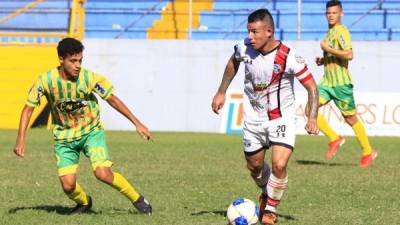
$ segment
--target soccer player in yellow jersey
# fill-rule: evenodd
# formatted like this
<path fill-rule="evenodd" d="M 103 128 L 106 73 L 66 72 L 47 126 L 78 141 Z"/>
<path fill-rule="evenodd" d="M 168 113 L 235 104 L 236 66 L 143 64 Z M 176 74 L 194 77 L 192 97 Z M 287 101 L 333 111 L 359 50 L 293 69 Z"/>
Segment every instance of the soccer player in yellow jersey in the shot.
<path fill-rule="evenodd" d="M 139 135 L 148 140 L 152 140 L 152 135 L 146 126 L 141 123 L 118 97 L 113 94 L 114 89 L 110 82 L 104 77 L 81 67 L 83 57 L 82 53 L 84 48 L 81 42 L 72 38 L 66 38 L 59 42 L 57 49 L 60 66 L 40 75 L 29 91 L 28 98 L 21 114 L 18 134 L 14 151 L 17 156 L 24 157 L 25 151 L 25 134 L 34 108 L 40 104 L 41 96 L 45 96 L 50 106 L 52 119 L 52 129 L 55 142 L 55 152 L 57 160 L 58 174 L 63 189 L 67 196 L 77 204 L 71 211 L 71 215 L 86 212 L 92 207 L 92 199 L 77 182 L 76 173 L 81 152 L 90 159 L 94 174 L 97 179 L 113 187 L 130 200 L 138 211 L 151 216 L 152 208 L 148 201 L 140 194 L 134 188 L 122 175 L 111 170 L 112 163 L 110 159 L 105 139 L 104 130 L 99 118 L 99 106 L 95 94 L 106 101 L 119 112 L 131 121 Z"/>
<path fill-rule="evenodd" d="M 364 127 L 361 121 L 356 117 L 356 108 L 354 100 L 352 80 L 348 68 L 348 62 L 353 59 L 353 54 L 350 34 L 347 28 L 341 24 L 341 20 L 343 13 L 341 2 L 337 0 L 332 0 L 327 2 L 326 7 L 326 15 L 329 26 L 329 29 L 324 40 L 320 44 L 323 51 L 323 57 L 317 57 L 316 62 L 317 66 L 324 65 L 324 75 L 320 84 L 319 83 L 320 107 L 326 104 L 332 99 L 341 112 L 347 124 L 351 126 L 362 148 L 362 156 L 359 163 L 360 167 L 366 167 L 370 166 L 377 155 L 377 151 L 373 150 L 370 144 Z M 327 158 L 331 158 L 345 141 L 344 137 L 337 134 L 329 125 L 322 115 L 318 115 L 317 121 L 319 129 L 330 138 L 329 149 L 326 153 Z"/>

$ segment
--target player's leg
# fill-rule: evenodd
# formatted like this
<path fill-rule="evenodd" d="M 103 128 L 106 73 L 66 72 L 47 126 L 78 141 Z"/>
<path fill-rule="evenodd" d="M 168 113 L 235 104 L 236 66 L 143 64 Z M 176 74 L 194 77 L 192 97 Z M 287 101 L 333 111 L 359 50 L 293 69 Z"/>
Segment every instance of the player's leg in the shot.
<path fill-rule="evenodd" d="M 244 152 L 247 164 L 247 168 L 249 169 L 251 176 L 257 185 L 261 188 L 260 203 L 260 221 L 261 219 L 266 205 L 267 195 L 267 185 L 270 174 L 270 169 L 268 164 L 264 160 L 265 155 L 265 151 L 268 147 L 269 143 L 267 143 L 266 135 L 266 130 L 262 123 L 250 123 L 245 121 L 244 124 L 243 131 L 244 137 L 243 135 Z"/>
<path fill-rule="evenodd" d="M 278 205 L 288 184 L 288 175 L 286 170 L 289 159 L 291 154 L 293 150 L 293 147 L 282 143 L 277 143 L 272 146 L 272 172 L 268 181 L 267 187 L 268 195 L 268 199 L 266 209 L 273 212 L 276 212 L 276 208 Z"/>
<path fill-rule="evenodd" d="M 251 176 L 254 180 L 257 185 L 266 193 L 266 184 L 269 177 L 270 171 L 268 164 L 264 160 L 265 155 L 265 151 L 268 147 L 269 143 L 266 142 L 266 130 L 263 123 L 251 123 L 245 120 L 243 130 L 243 148 L 247 164 L 247 168 L 249 169 Z"/>
<path fill-rule="evenodd" d="M 145 199 L 143 195 L 139 194 L 131 184 L 120 174 L 112 171 L 110 167 L 104 166 L 96 166 L 94 173 L 97 179 L 111 186 L 122 194 L 130 200 L 138 211 L 145 214 L 150 215 L 152 214 L 152 208 L 149 202 Z"/>
<path fill-rule="evenodd" d="M 339 150 L 340 146 L 344 144 L 345 140 L 343 136 L 339 136 L 331 127 L 323 116 L 319 113 L 317 119 L 317 124 L 319 128 L 320 131 L 324 134 L 330 139 L 328 152 L 327 150 L 326 155 L 327 158 L 331 158 Z M 319 85 L 319 97 L 320 107 L 327 104 L 331 100 L 335 98 L 335 93 L 333 88 L 322 85 Z"/>
<path fill-rule="evenodd" d="M 291 118 L 281 118 L 274 120 L 268 128 L 268 138 L 272 147 L 271 162 L 271 169 L 272 171 L 267 184 L 267 201 L 261 223 L 265 224 L 274 224 L 277 218 L 277 208 L 288 185 L 288 177 L 286 169 L 289 159 L 294 147 L 295 139 L 295 117 Z"/>
<path fill-rule="evenodd" d="M 270 168 L 268 164 L 264 161 L 265 153 L 266 148 L 263 147 L 253 152 L 245 152 L 245 156 L 247 164 L 247 168 L 249 169 L 251 176 L 257 185 L 257 186 L 261 188 L 263 194 L 267 194 L 266 189 L 266 185 L 268 181 L 270 174 Z"/>
<path fill-rule="evenodd" d="M 346 85 L 341 87 L 337 90 L 338 94 L 337 93 L 338 98 L 335 102 L 342 114 L 345 119 L 346 123 L 351 126 L 362 149 L 362 155 L 360 161 L 360 167 L 368 167 L 372 162 L 375 158 L 377 154 L 372 148 L 370 144 L 367 136 L 366 131 L 361 121 L 357 118 L 356 113 L 356 109 L 353 92 L 353 85 Z"/>
<path fill-rule="evenodd" d="M 76 151 L 73 143 L 55 143 L 55 151 L 57 160 L 58 172 L 59 177 L 64 193 L 72 200 L 77 203 L 76 207 L 71 210 L 71 214 L 75 214 L 85 212 L 91 209 L 92 203 L 90 196 L 88 196 L 76 180 L 76 171 L 78 167 L 79 159 L 79 151 Z"/>
<path fill-rule="evenodd" d="M 139 212 L 150 215 L 152 212 L 152 208 L 148 201 L 139 193 L 135 189 L 125 178 L 125 177 L 118 173 L 111 170 L 112 163 L 110 159 L 107 146 L 105 140 L 104 131 L 99 131 L 88 135 L 87 139 L 84 146 L 84 152 L 86 156 L 90 159 L 96 178 L 101 181 L 111 186 L 122 194 L 129 199 L 138 210 Z"/>

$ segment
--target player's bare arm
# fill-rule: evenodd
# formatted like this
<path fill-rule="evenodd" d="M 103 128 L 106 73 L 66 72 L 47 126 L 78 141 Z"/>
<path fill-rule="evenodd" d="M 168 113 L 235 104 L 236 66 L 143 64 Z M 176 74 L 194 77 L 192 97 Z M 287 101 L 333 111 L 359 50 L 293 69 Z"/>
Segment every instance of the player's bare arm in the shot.
<path fill-rule="evenodd" d="M 233 54 L 228 61 L 227 65 L 226 66 L 222 80 L 218 90 L 213 99 L 212 104 L 212 110 L 218 115 L 219 111 L 223 106 L 225 102 L 225 94 L 231 82 L 234 78 L 238 70 L 240 63 L 241 62 L 236 61 L 236 60 Z"/>
<path fill-rule="evenodd" d="M 353 53 L 352 49 L 340 50 L 335 49 L 331 47 L 330 46 L 328 41 L 326 40 L 322 40 L 320 46 L 321 44 L 321 49 L 326 52 L 339 58 L 348 60 L 352 60 L 353 58 Z"/>
<path fill-rule="evenodd" d="M 17 156 L 22 157 L 24 157 L 25 149 L 25 136 L 28 125 L 34 109 L 35 108 L 27 105 L 25 105 L 21 113 L 21 115 L 19 127 L 18 134 L 15 147 L 14 148 L 14 152 Z"/>
<path fill-rule="evenodd" d="M 122 101 L 116 96 L 112 94 L 111 94 L 107 101 L 111 106 L 123 115 L 128 119 L 135 125 L 137 133 L 143 138 L 148 140 L 152 140 L 153 138 L 152 134 L 150 132 L 147 127 L 140 122 L 133 114 L 128 108 L 123 101 Z"/>
<path fill-rule="evenodd" d="M 319 130 L 317 124 L 317 120 L 319 104 L 319 91 L 314 79 L 313 78 L 303 83 L 303 85 L 306 89 L 308 93 L 308 101 L 306 107 L 306 115 L 308 118 L 307 123 L 305 127 L 306 131 L 310 134 L 318 134 Z"/>

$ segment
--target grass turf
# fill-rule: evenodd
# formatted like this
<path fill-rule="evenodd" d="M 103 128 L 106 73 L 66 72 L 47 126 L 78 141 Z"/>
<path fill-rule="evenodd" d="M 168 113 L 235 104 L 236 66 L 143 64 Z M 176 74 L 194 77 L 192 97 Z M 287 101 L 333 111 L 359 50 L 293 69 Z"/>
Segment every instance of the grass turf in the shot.
<path fill-rule="evenodd" d="M 87 159 L 82 154 L 78 176 L 78 180 L 82 187 L 93 197 L 94 205 L 92 213 L 75 216 L 66 215 L 74 203 L 65 196 L 59 184 L 51 135 L 45 128 L 28 130 L 25 159 L 19 159 L 12 152 L 16 135 L 16 130 L 0 130 L 0 155 L 2 163 L 0 174 L 2 181 L 0 188 L 0 224 L 52 224 L 116 224 L 161 225 L 226 225 L 225 211 L 232 200 L 239 197 L 244 197 L 257 201 L 259 191 L 247 172 L 242 150 L 241 135 L 230 135 L 195 133 L 155 133 L 155 142 L 142 141 L 134 132 L 106 132 L 111 158 L 114 163 L 113 170 L 121 173 L 142 193 L 152 202 L 154 212 L 153 216 L 149 217 L 138 214 L 133 208 L 130 202 L 113 189 L 95 179 Z M 346 143 L 331 161 L 323 157 L 328 144 L 325 137 L 297 136 L 296 147 L 289 164 L 289 188 L 286 192 L 279 208 L 279 224 L 305 224 L 310 225 L 347 224 L 351 225 L 386 224 L 400 224 L 400 216 L 399 185 L 400 139 L 388 137 L 371 137 L 370 141 L 379 150 L 378 158 L 370 168 L 362 169 L 358 167 L 360 152 L 358 144 L 354 137 L 347 137 Z"/>

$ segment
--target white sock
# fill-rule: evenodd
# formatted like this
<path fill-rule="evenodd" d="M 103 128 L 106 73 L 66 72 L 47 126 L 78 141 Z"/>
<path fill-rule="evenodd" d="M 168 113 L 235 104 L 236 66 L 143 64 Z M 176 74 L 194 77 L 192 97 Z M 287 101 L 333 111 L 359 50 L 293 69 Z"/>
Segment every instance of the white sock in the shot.
<path fill-rule="evenodd" d="M 287 188 L 288 184 L 288 177 L 286 174 L 286 178 L 280 179 L 276 177 L 271 173 L 267 186 L 267 196 L 268 194 L 267 204 L 265 210 L 276 212 L 276 208 L 278 205 L 282 197 L 284 192 Z"/>

